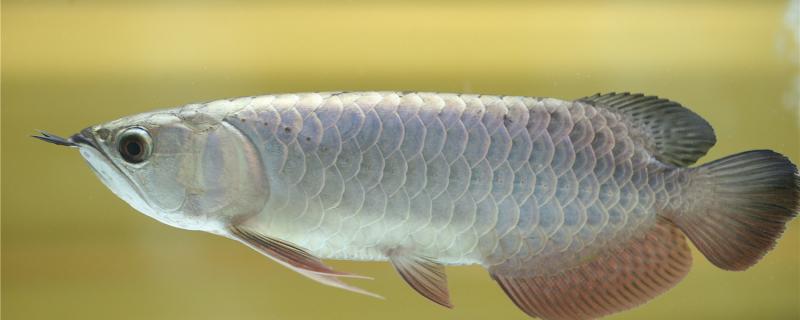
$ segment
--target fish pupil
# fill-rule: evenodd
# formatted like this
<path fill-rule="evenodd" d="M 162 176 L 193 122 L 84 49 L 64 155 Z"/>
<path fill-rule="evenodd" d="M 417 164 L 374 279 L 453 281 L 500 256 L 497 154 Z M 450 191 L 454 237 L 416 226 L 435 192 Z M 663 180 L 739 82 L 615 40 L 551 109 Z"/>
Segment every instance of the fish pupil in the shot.
<path fill-rule="evenodd" d="M 126 145 L 126 152 L 131 156 L 135 157 L 139 156 L 142 150 L 142 148 L 139 141 L 129 141 Z"/>

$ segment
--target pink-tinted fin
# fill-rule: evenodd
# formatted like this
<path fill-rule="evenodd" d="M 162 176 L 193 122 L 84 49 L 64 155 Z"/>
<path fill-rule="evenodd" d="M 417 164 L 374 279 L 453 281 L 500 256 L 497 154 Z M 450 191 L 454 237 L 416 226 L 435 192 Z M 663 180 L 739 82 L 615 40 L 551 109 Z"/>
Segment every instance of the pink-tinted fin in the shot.
<path fill-rule="evenodd" d="M 230 228 L 232 235 L 249 246 L 255 249 L 270 258 L 294 270 L 331 276 L 361 278 L 371 279 L 371 278 L 333 270 L 319 259 L 308 252 L 304 249 L 283 240 L 272 238 L 246 228 L 237 226 L 231 226 Z"/>
<path fill-rule="evenodd" d="M 444 266 L 428 258 L 405 254 L 400 254 L 393 252 L 388 254 L 391 263 L 404 280 L 415 290 L 423 296 L 438 304 L 451 309 L 453 306 L 450 301 L 449 293 L 447 285 L 447 279 Z"/>
<path fill-rule="evenodd" d="M 727 270 L 744 270 L 755 264 L 773 247 L 791 219 L 795 217 L 800 209 L 800 178 L 796 167 L 785 157 L 770 150 L 755 150 L 734 155 L 705 164 L 692 170 L 688 194 L 695 195 L 686 212 L 668 212 L 664 215 L 672 220 L 689 238 L 695 245 L 714 265 Z"/>
<path fill-rule="evenodd" d="M 296 269 L 299 273 L 311 279 L 326 285 L 338 288 L 357 293 L 369 296 L 380 299 L 384 299 L 385 298 L 379 295 L 357 287 L 350 285 L 342 281 L 339 277 L 317 273 L 304 271 L 305 270 Z"/>
<path fill-rule="evenodd" d="M 492 276 L 517 306 L 530 316 L 546 319 L 593 319 L 631 308 L 644 303 L 677 284 L 687 274 L 691 264 L 691 255 L 683 234 L 676 228 L 666 221 L 659 221 L 651 230 L 586 262 L 582 265 L 553 274 L 526 276 L 523 269 L 509 274 L 499 273 L 504 270 L 502 265 L 490 268 Z M 531 270 L 535 270 L 536 265 L 530 265 Z"/>

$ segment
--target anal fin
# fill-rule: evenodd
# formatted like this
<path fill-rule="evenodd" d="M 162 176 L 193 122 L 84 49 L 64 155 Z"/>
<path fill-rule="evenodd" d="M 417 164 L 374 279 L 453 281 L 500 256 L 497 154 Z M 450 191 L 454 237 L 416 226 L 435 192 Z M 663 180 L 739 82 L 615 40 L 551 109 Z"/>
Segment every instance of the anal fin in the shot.
<path fill-rule="evenodd" d="M 332 268 L 324 264 L 321 260 L 304 249 L 300 247 L 285 241 L 267 236 L 255 231 L 239 226 L 231 226 L 230 229 L 232 236 L 252 248 L 282 265 L 287 267 L 299 273 L 304 276 L 323 284 L 382 299 L 382 297 L 378 295 L 350 285 L 340 280 L 339 277 L 346 277 L 372 279 L 368 277 L 332 270 Z"/>
<path fill-rule="evenodd" d="M 676 227 L 665 221 L 660 221 L 643 236 L 633 238 L 627 242 L 579 266 L 556 273 L 526 276 L 523 269 L 509 274 L 501 273 L 504 268 L 489 268 L 492 276 L 517 306 L 530 316 L 546 319 L 593 319 L 631 308 L 644 303 L 676 285 L 689 271 L 691 263 L 691 254 L 684 236 Z"/>
<path fill-rule="evenodd" d="M 391 263 L 407 284 L 423 296 L 432 301 L 447 308 L 452 308 L 453 306 L 450 300 L 446 274 L 443 265 L 428 258 L 405 253 L 401 253 L 397 251 L 392 251 L 387 254 Z"/>

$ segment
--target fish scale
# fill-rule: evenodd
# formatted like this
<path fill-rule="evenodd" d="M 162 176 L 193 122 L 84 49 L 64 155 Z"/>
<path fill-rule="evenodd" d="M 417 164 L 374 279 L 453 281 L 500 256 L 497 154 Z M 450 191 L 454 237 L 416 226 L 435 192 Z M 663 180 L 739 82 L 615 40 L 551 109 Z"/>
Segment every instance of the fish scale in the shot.
<path fill-rule="evenodd" d="M 631 181 L 633 170 L 628 158 L 648 156 L 626 150 L 634 143 L 623 125 L 617 127 L 612 146 L 608 135 L 597 135 L 593 132 L 614 131 L 615 115 L 585 105 L 552 99 L 463 95 L 380 93 L 326 94 L 288 95 L 251 101 L 228 117 L 256 118 L 264 121 L 230 122 L 254 141 L 270 141 L 274 127 L 281 145 L 261 144 L 260 154 L 287 159 L 281 171 L 271 167 L 279 164 L 265 161 L 271 188 L 292 191 L 291 200 L 281 200 L 277 192 L 264 208 L 264 213 L 281 212 L 263 226 L 271 234 L 303 246 L 316 255 L 325 258 L 384 260 L 382 247 L 393 246 L 423 249 L 422 255 L 437 257 L 442 263 L 494 265 L 517 259 L 534 260 L 527 252 L 541 252 L 554 256 L 568 249 L 593 254 L 591 242 L 570 246 L 581 230 L 586 238 L 623 242 L 628 236 L 617 231 L 628 225 L 642 229 L 654 223 L 654 215 L 629 213 L 648 213 L 653 203 L 640 204 L 631 197 L 619 211 L 631 221 L 619 221 L 607 217 L 609 208 L 592 193 L 619 194 L 626 187 L 653 199 L 658 196 L 646 187 L 647 180 Z M 595 148 L 601 157 L 606 153 L 614 154 L 612 167 L 600 167 L 599 178 L 617 173 L 613 184 L 601 189 L 596 171 Z M 609 220 L 609 225 L 587 226 L 587 208 L 591 208 L 597 224 Z M 431 207 L 411 215 L 409 203 L 419 203 L 415 207 Z M 317 234 L 313 243 L 298 229 Z M 334 201 L 342 192 L 355 201 Z M 338 172 L 323 170 L 326 163 L 337 167 Z M 338 233 L 365 237 L 334 237 Z M 639 168 L 639 176 L 646 175 L 647 168 Z M 354 217 L 351 223 L 341 223 L 346 217 Z M 333 158 L 330 150 L 343 150 Z M 326 205 L 312 206 L 306 204 L 318 202 Z M 420 197 L 422 191 L 430 197 Z"/>
<path fill-rule="evenodd" d="M 619 93 L 599 94 L 571 101 L 549 98 L 404 92 L 351 92 L 272 95 L 220 100 L 131 116 L 88 128 L 67 139 L 43 132 L 35 138 L 61 146 L 77 147 L 100 179 L 116 194 L 142 213 L 175 227 L 209 232 L 239 241 L 300 274 L 324 284 L 377 297 L 339 279 L 359 276 L 331 269 L 320 258 L 359 260 L 388 260 L 405 281 L 421 295 L 447 308 L 451 306 L 444 265 L 481 264 L 522 312 L 546 319 L 591 319 L 627 309 L 650 300 L 678 283 L 688 272 L 692 257 L 686 241 L 687 236 L 714 265 L 727 270 L 743 270 L 755 264 L 774 244 L 800 207 L 800 176 L 795 165 L 781 155 L 767 149 L 745 152 L 689 168 L 717 142 L 712 127 L 696 114 L 670 100 L 639 94 Z"/>

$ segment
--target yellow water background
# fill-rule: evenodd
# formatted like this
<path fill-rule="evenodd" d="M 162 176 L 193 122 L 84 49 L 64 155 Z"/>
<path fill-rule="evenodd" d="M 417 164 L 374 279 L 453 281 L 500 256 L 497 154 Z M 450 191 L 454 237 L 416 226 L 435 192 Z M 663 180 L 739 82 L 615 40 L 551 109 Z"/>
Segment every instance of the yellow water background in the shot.
<path fill-rule="evenodd" d="M 545 96 L 569 99 L 605 91 L 631 91 L 655 94 L 679 101 L 710 121 L 720 140 L 701 163 L 749 149 L 773 148 L 800 164 L 796 34 L 787 28 L 787 1 L 669 1 L 433 2 L 311 1 L 289 2 L 233 1 L 140 1 L 116 2 L 74 1 L 2 1 L 1 147 L 2 175 L 2 319 L 526 319 L 480 267 L 449 267 L 448 272 L 455 310 L 447 310 L 428 302 L 407 287 L 387 263 L 330 262 L 335 268 L 376 277 L 376 281 L 350 281 L 389 298 L 382 301 L 319 285 L 281 267 L 240 244 L 208 234 L 173 229 L 140 214 L 115 197 L 93 175 L 75 150 L 45 144 L 27 137 L 39 128 L 67 136 L 85 127 L 135 113 L 197 101 L 267 93 L 343 90 L 407 90 Z M 642 307 L 616 315 L 611 319 L 800 319 L 800 222 L 794 220 L 776 248 L 760 264 L 745 272 L 719 271 L 695 251 L 694 268 L 679 286 Z"/>

